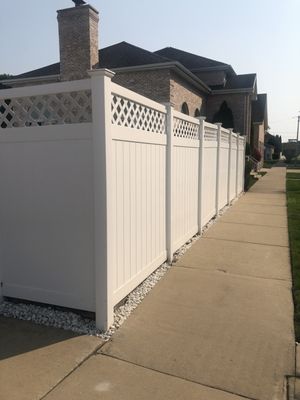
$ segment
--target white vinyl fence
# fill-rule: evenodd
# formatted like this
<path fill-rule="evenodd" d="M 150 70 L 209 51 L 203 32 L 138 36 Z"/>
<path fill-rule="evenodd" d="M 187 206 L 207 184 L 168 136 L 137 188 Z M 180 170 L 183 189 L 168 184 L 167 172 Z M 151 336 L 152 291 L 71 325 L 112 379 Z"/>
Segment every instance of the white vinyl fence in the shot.
<path fill-rule="evenodd" d="M 106 329 L 113 321 L 113 307 L 165 261 L 171 262 L 175 251 L 204 227 L 206 223 L 243 191 L 244 169 L 244 138 L 218 125 L 207 124 L 204 118 L 196 119 L 177 112 L 172 107 L 159 104 L 110 82 L 113 74 L 105 69 L 89 73 L 92 79 L 0 91 L 0 203 L 1 215 L 0 238 L 0 276 L 2 295 L 96 312 L 96 321 L 99 328 Z"/>

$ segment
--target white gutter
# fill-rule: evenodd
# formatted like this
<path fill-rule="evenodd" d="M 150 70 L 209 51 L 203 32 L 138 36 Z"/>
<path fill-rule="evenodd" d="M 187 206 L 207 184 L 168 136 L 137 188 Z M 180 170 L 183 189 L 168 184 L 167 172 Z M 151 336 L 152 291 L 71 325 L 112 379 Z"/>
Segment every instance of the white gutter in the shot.
<path fill-rule="evenodd" d="M 16 83 L 20 84 L 27 83 L 36 83 L 47 80 L 48 81 L 58 81 L 60 77 L 60 75 L 58 74 L 56 75 L 48 75 L 37 77 L 25 78 L 27 77 L 21 78 L 20 78 L 0 80 L 0 83 L 6 85 L 16 84 Z"/>

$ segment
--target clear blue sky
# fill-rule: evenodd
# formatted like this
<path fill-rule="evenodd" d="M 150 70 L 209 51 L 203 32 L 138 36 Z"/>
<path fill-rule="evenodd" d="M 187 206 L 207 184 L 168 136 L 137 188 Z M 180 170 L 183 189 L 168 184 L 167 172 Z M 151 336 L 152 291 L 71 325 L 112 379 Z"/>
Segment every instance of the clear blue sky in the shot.
<path fill-rule="evenodd" d="M 100 46 L 104 47 L 124 40 L 149 50 L 156 50 L 166 46 L 171 46 L 231 64 L 238 74 L 257 72 L 258 76 L 258 92 L 268 93 L 269 123 L 272 133 L 282 135 L 283 139 L 294 138 L 296 134 L 296 119 L 292 119 L 300 110 L 300 0 L 231 0 L 221 1 L 187 0 L 183 1 L 171 0 L 135 0 L 119 1 L 90 0 L 90 3 L 100 11 Z M 73 6 L 72 0 L 1 0 L 0 17 L 1 48 L 0 73 L 20 73 L 59 61 L 56 10 Z"/>

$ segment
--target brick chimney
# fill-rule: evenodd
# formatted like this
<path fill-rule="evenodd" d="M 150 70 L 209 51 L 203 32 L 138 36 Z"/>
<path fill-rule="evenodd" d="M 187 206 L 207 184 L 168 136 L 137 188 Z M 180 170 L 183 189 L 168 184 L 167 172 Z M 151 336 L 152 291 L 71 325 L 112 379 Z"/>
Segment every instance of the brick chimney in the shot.
<path fill-rule="evenodd" d="M 66 9 L 58 10 L 59 41 L 60 47 L 60 73 L 62 81 L 74 80 L 79 79 L 83 79 L 88 77 L 87 71 L 98 67 L 99 62 L 98 43 L 98 31 L 99 13 L 91 6 L 87 4 Z"/>

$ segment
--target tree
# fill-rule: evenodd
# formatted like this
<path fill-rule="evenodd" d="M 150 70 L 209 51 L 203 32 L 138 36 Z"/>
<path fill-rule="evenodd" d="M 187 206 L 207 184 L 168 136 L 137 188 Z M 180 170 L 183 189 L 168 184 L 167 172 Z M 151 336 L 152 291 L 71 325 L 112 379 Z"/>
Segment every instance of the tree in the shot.
<path fill-rule="evenodd" d="M 282 139 L 280 135 L 273 135 L 269 133 L 268 132 L 265 136 L 265 143 L 274 146 L 274 153 L 273 157 L 274 159 L 278 159 L 280 158 L 280 154 L 282 151 Z"/>
<path fill-rule="evenodd" d="M 0 74 L 0 81 L 3 80 L 9 79 L 13 77 L 13 75 L 8 74 L 4 73 L 2 74 Z"/>

